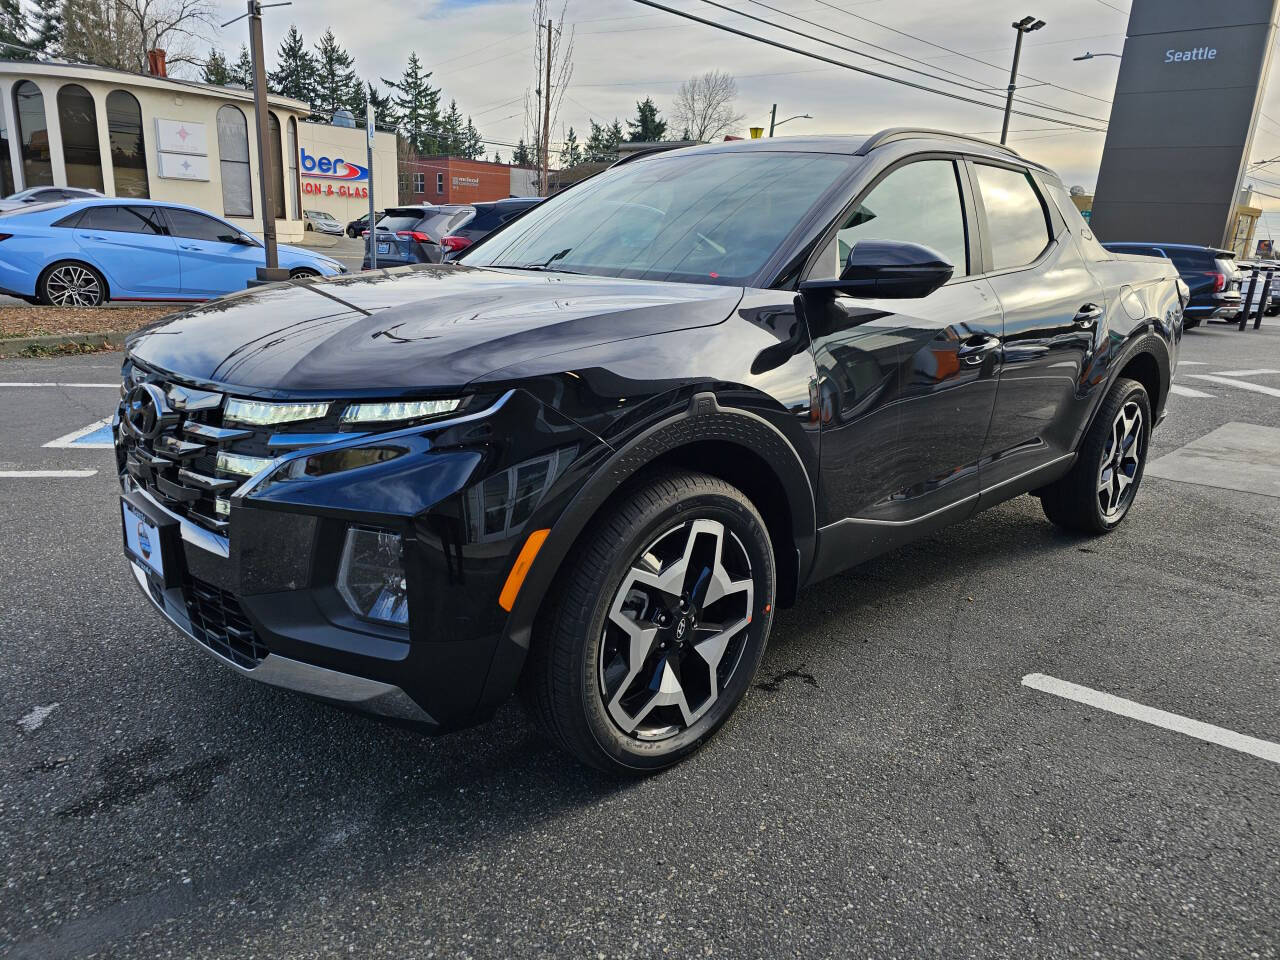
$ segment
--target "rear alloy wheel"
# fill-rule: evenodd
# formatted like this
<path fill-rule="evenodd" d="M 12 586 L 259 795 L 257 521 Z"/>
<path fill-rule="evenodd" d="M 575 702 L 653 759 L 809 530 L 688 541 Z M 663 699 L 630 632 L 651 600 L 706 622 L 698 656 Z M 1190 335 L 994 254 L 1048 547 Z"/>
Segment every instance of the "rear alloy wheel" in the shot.
<path fill-rule="evenodd" d="M 106 285 L 100 274 L 89 266 L 78 263 L 64 263 L 53 266 L 42 278 L 38 295 L 41 302 L 48 305 L 89 307 L 98 306 L 106 301 Z"/>
<path fill-rule="evenodd" d="M 1138 381 L 1122 378 L 1115 383 L 1084 440 L 1075 463 L 1069 473 L 1043 490 L 1041 496 L 1043 508 L 1051 521 L 1070 530 L 1095 534 L 1110 532 L 1123 520 L 1133 503 L 1144 469 L 1152 420 L 1150 401 L 1145 388 Z"/>
<path fill-rule="evenodd" d="M 521 689 L 532 718 L 568 751 L 585 762 L 607 771 L 637 774 L 661 770 L 694 751 L 726 721 L 746 693 L 761 658 L 771 622 L 774 582 L 773 550 L 761 517 L 743 493 L 720 479 L 690 472 L 660 474 L 597 521 L 548 596 L 549 607 L 540 617 Z"/>
<path fill-rule="evenodd" d="M 319 272 L 310 268 L 299 268 L 294 270 L 290 274 L 290 279 L 316 278 L 320 276 Z"/>

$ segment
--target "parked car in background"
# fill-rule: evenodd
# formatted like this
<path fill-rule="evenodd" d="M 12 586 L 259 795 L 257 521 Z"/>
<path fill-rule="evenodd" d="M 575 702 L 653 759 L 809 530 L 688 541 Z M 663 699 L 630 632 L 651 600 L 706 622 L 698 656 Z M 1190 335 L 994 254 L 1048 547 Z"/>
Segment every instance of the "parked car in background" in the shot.
<path fill-rule="evenodd" d="M 1243 306 L 1241 290 L 1241 275 L 1235 264 L 1235 255 L 1233 251 L 1197 245 L 1127 242 L 1103 243 L 1105 248 L 1113 252 L 1161 257 L 1172 261 L 1191 292 L 1191 300 L 1185 310 L 1184 326 L 1189 329 L 1211 319 L 1231 320 L 1237 318 Z"/>
<path fill-rule="evenodd" d="M 1253 290 L 1253 295 L 1248 305 L 1248 312 L 1251 316 L 1256 314 L 1258 306 L 1261 301 L 1268 271 L 1272 272 L 1272 281 L 1263 312 L 1269 316 L 1277 315 L 1280 311 L 1280 263 L 1273 261 L 1243 261 L 1237 260 L 1236 265 L 1240 273 L 1240 289 L 1243 297 L 1248 297 L 1255 273 L 1258 280 Z"/>
<path fill-rule="evenodd" d="M 344 232 L 343 226 L 330 214 L 324 211 L 316 210 L 304 210 L 304 217 L 305 229 L 329 235 L 343 236 Z"/>
<path fill-rule="evenodd" d="M 541 197 L 521 197 L 474 203 L 475 217 L 454 230 L 452 235 L 466 242 L 461 244 L 454 244 L 459 248 L 452 254 L 456 255 L 507 223 L 514 220 L 530 209 L 543 201 Z"/>
<path fill-rule="evenodd" d="M 96 306 L 111 300 L 203 300 L 244 289 L 266 260 L 262 242 L 233 225 L 200 210 L 179 204 L 103 198 L 34 205 L 0 213 L 0 291 L 29 301 L 64 306 Z M 302 248 L 278 245 L 279 263 L 293 278 L 327 276 L 347 272 L 340 262 Z"/>
<path fill-rule="evenodd" d="M 102 197 L 102 193 L 96 190 L 86 188 L 44 186 L 31 188 L 12 194 L 0 201 L 0 211 L 18 208 L 26 204 L 52 202 L 66 200 Z"/>
<path fill-rule="evenodd" d="M 754 683 L 777 607 L 795 603 L 799 589 L 1026 492 L 1037 495 L 1050 522 L 1090 536 L 1114 530 L 1135 506 L 1152 433 L 1164 416 L 1188 292 L 1168 260 L 1111 255 L 1097 244 L 1056 174 L 1002 146 L 934 131 L 894 129 L 876 135 L 732 141 L 632 157 L 538 206 L 447 266 L 428 265 L 247 294 L 143 329 L 128 340 L 115 431 L 124 551 L 143 600 L 236 673 L 438 732 L 485 720 L 517 689 L 548 738 L 586 762 L 615 773 L 650 774 L 689 756 L 727 720 Z M 1109 624 L 1096 570 L 1079 576 L 1082 616 Z M 1017 551 L 1027 577 L 1048 576 L 1038 554 Z M 993 606 L 1018 604 L 1014 577 Z M 911 629 L 910 610 L 881 607 Z"/>
<path fill-rule="evenodd" d="M 354 239 L 359 239 L 368 228 L 369 215 L 366 213 L 361 216 L 349 222 L 345 229 L 346 235 Z M 380 210 L 375 210 L 374 214 L 375 222 L 384 215 L 384 211 Z"/>
<path fill-rule="evenodd" d="M 475 206 L 450 204 L 446 205 L 418 205 L 388 208 L 379 220 L 372 235 L 366 237 L 363 267 L 368 270 L 371 266 L 370 248 L 375 246 L 379 268 L 417 263 L 442 263 L 446 254 L 459 252 L 469 246 L 471 242 L 455 234 L 476 216 Z"/>

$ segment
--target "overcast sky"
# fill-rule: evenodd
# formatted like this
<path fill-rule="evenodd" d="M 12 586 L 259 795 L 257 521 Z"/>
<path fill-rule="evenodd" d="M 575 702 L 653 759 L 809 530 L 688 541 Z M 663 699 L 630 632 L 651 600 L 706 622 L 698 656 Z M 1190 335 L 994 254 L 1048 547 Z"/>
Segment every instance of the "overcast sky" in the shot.
<path fill-rule="evenodd" d="M 933 126 L 998 139 L 1001 113 L 835 67 L 657 11 L 630 0 L 569 0 L 566 21 L 575 30 L 574 72 L 552 137 L 558 140 L 571 124 L 583 140 L 591 123 L 634 116 L 636 101 L 650 95 L 666 116 L 680 81 L 709 69 L 733 73 L 739 84 L 738 110 L 749 117 L 742 126 L 767 125 L 770 105 L 777 101 L 779 119 L 808 112 L 814 119 L 790 121 L 779 133 L 861 133 L 896 125 Z M 1047 23 L 1024 42 L 1020 81 L 1021 95 L 1083 116 L 1072 117 L 1026 103 L 1023 109 L 1092 127 L 1105 126 L 1119 62 L 1114 56 L 1075 63 L 1072 58 L 1086 51 L 1119 53 L 1123 46 L 1129 0 L 718 0 L 720 4 L 971 86 L 994 88 L 986 96 L 885 65 L 733 15 L 699 0 L 661 0 L 671 6 L 861 66 L 1002 105 L 1014 37 L 1010 22 L 1031 13 Z M 513 143 L 526 132 L 522 99 L 533 84 L 531 0 L 295 0 L 294 6 L 265 11 L 267 49 L 273 52 L 292 21 L 312 44 L 331 26 L 366 80 L 398 75 L 411 50 L 416 52 L 447 99 L 454 97 L 488 140 Z M 1066 128 L 1042 119 L 1014 116 L 1010 143 L 1025 155 L 1055 168 L 1067 183 L 1094 189 L 1104 134 Z M 1272 76 L 1252 160 L 1280 155 L 1280 96 L 1280 84 Z M 217 33 L 219 45 L 233 54 L 248 35 L 243 21 Z M 1280 199 L 1262 199 L 1268 222 L 1280 240 Z M 1257 188 L 1280 195 L 1279 163 L 1262 173 L 1276 184 L 1257 182 Z M 226 20 L 244 10 L 239 0 L 220 0 Z M 823 31 L 767 8 L 783 10 L 849 36 Z M 491 143 L 496 148 L 508 159 L 510 147 Z"/>

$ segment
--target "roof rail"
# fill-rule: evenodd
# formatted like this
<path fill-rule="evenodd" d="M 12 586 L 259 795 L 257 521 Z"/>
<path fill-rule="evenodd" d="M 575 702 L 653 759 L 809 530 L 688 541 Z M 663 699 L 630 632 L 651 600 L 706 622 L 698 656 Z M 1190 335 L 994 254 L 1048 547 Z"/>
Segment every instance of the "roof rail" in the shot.
<path fill-rule="evenodd" d="M 911 139 L 932 138 L 963 141 L 980 145 L 1006 153 L 1019 159 L 1024 159 L 1010 147 L 980 138 L 941 130 L 926 128 L 894 127 L 885 129 L 869 137 L 855 153 L 854 156 L 864 156 L 878 147 L 894 142 Z"/>

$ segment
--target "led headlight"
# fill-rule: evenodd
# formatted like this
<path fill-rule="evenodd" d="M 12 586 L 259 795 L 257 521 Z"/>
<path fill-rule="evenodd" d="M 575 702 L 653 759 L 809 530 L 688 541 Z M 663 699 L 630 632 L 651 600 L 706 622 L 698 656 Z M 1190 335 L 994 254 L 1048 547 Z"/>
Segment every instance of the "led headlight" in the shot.
<path fill-rule="evenodd" d="M 341 417 L 341 422 L 345 424 L 361 424 L 383 422 L 398 422 L 422 419 L 442 415 L 456 410 L 462 403 L 461 399 L 352 404 L 345 409 Z"/>
<path fill-rule="evenodd" d="M 248 477 L 253 476 L 273 463 L 272 459 L 230 453 L 225 451 L 221 451 L 217 454 L 216 466 L 219 471 Z"/>
<path fill-rule="evenodd" d="M 223 415 L 223 420 L 252 425 L 270 425 L 322 418 L 328 413 L 329 406 L 328 402 L 312 403 L 273 403 L 232 398 L 227 400 Z"/>
<path fill-rule="evenodd" d="M 402 559 L 403 547 L 401 536 L 389 532 L 353 527 L 348 530 L 341 558 L 337 584 L 339 592 L 352 612 L 361 617 L 393 624 L 404 625 L 408 623 L 407 587 Z"/>

